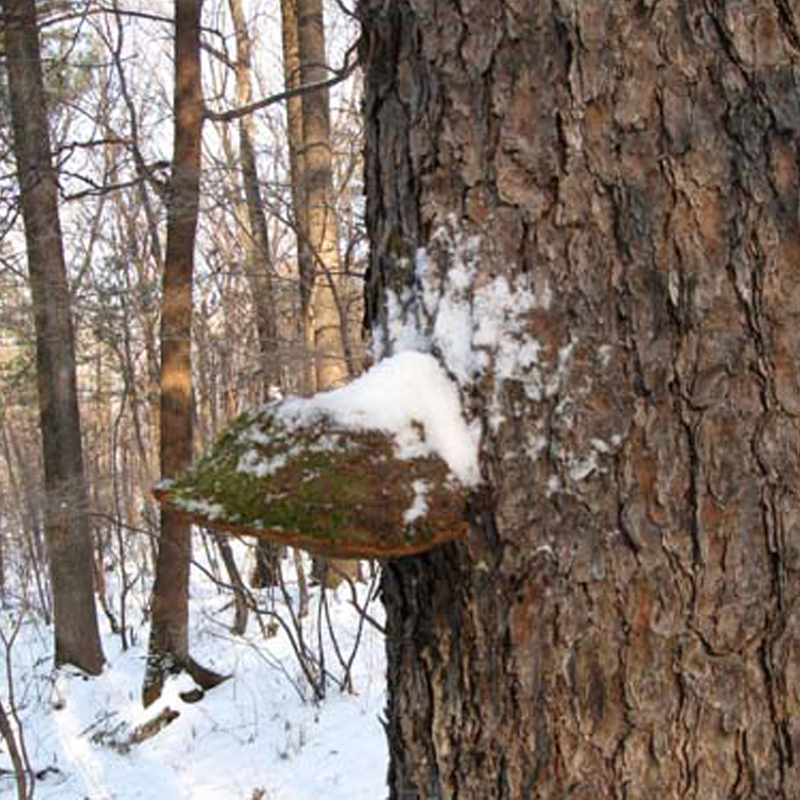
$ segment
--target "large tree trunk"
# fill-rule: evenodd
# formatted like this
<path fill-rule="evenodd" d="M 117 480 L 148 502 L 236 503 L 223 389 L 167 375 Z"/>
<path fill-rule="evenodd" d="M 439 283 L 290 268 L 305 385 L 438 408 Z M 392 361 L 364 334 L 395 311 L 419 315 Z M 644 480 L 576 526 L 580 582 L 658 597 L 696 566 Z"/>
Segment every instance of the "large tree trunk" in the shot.
<path fill-rule="evenodd" d="M 55 663 L 72 664 L 91 674 L 99 674 L 104 662 L 98 630 L 92 580 L 92 553 L 88 498 L 84 479 L 71 300 L 64 257 L 58 209 L 57 177 L 52 161 L 34 0 L 4 0 L 2 6 L 14 145 L 20 188 L 31 290 L 35 317 L 37 377 L 45 477 L 45 528 L 50 567 L 55 623 Z"/>
<path fill-rule="evenodd" d="M 160 454 L 162 478 L 171 479 L 190 466 L 193 458 L 193 416 L 191 350 L 193 300 L 194 248 L 198 216 L 203 108 L 200 63 L 200 26 L 201 0 L 175 0 L 175 40 L 174 153 L 167 209 L 167 236 L 162 295 L 161 338 L 161 361 Z M 162 508 L 160 537 L 152 604 L 152 618 L 147 668 L 143 690 L 143 702 L 148 705 L 160 696 L 163 681 L 169 672 L 188 670 L 201 684 L 214 685 L 217 677 L 200 668 L 189 656 L 188 617 L 191 550 L 191 526 L 187 521 Z"/>
<path fill-rule="evenodd" d="M 795 798 L 800 796 L 800 560 L 800 325 L 800 106 L 796 82 L 799 34 L 791 4 L 757 2 L 558 2 L 361 0 L 365 28 L 368 222 L 372 247 L 369 313 L 388 339 L 387 287 L 406 298 L 482 426 L 483 485 L 471 498 L 469 542 L 387 565 L 383 580 L 388 644 L 390 783 L 392 798 Z M 457 311 L 461 341 L 447 336 Z"/>

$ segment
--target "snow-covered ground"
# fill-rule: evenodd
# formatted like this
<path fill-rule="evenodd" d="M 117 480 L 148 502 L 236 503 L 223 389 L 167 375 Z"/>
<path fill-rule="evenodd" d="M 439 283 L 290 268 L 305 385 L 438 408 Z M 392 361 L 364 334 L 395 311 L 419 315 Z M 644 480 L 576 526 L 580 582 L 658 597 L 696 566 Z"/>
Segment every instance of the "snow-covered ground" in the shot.
<path fill-rule="evenodd" d="M 353 693 L 344 693 L 330 680 L 324 700 L 316 703 L 284 629 L 266 640 L 252 616 L 245 637 L 232 636 L 230 599 L 195 569 L 192 588 L 192 652 L 200 663 L 233 676 L 196 703 L 186 703 L 178 695 L 192 685 L 185 676 L 172 680 L 156 705 L 144 710 L 139 700 L 145 664 L 147 629 L 137 630 L 137 644 L 123 652 L 118 635 L 103 634 L 108 665 L 100 677 L 88 680 L 70 670 L 52 671 L 50 632 L 28 614 L 11 651 L 15 696 L 31 767 L 44 776 L 35 783 L 35 798 L 46 800 L 377 800 L 386 796 L 386 747 L 381 722 L 385 701 L 383 639 L 374 624 L 361 625 L 361 639 L 353 665 Z M 329 610 L 341 654 L 347 662 L 359 629 L 359 615 L 352 605 L 348 586 L 329 593 Z M 156 716 L 167 706 L 181 715 L 150 739 L 123 749 L 117 746 L 142 724 Z M 15 798 L 16 790 L 6 745 L 0 739 L 0 798 Z M 313 589 L 305 633 L 309 646 L 317 647 L 319 596 Z M 343 671 L 331 642 L 324 635 L 326 668 L 336 677 Z M 3 662 L 6 650 L 0 642 L 0 696 L 7 704 L 9 686 Z M 13 613 L 0 612 L 0 623 L 7 634 L 14 629 Z M 383 612 L 378 601 L 370 604 L 369 614 L 380 623 Z M 275 600 L 275 610 L 289 619 L 282 601 Z M 365 600 L 370 587 L 359 584 L 360 603 Z M 290 562 L 284 562 L 287 579 L 291 575 Z"/>

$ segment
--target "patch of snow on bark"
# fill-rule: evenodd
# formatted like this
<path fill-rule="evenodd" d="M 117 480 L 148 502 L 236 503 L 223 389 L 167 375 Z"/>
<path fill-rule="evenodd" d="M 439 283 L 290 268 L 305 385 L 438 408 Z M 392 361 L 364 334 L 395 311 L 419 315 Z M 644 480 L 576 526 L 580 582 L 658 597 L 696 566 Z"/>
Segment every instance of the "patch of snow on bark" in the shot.
<path fill-rule="evenodd" d="M 406 290 L 401 296 L 389 289 L 386 296 L 387 310 L 387 324 L 392 336 L 393 352 L 399 352 L 409 350 L 424 351 L 428 349 L 426 341 L 420 330 L 419 320 L 414 312 L 415 305 L 410 292 Z M 378 359 L 384 355 L 383 348 L 379 346 L 377 354 Z"/>
<path fill-rule="evenodd" d="M 479 237 L 465 235 L 453 219 L 435 232 L 428 247 L 417 250 L 414 266 L 415 288 L 399 297 L 391 291 L 387 293 L 387 350 L 395 353 L 411 350 L 435 353 L 462 389 L 467 389 L 490 368 L 495 378 L 497 394 L 505 380 L 520 380 L 529 399 L 537 401 L 550 394 L 557 376 L 548 374 L 540 363 L 541 343 L 528 333 L 526 316 L 534 310 L 548 308 L 553 299 L 549 286 L 535 294 L 525 277 L 518 277 L 514 284 L 501 274 L 476 287 L 483 247 Z M 563 367 L 559 358 L 559 374 Z M 571 349 L 564 353 L 568 359 Z"/>

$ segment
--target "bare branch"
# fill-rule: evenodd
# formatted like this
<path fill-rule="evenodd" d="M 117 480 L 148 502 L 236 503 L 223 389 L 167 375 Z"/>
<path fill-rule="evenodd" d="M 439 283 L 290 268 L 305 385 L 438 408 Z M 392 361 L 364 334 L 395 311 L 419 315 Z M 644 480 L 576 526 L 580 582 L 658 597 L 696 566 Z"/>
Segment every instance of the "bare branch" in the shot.
<path fill-rule="evenodd" d="M 141 177 L 134 178 L 128 181 L 110 184 L 99 184 L 76 173 L 61 172 L 69 177 L 80 180 L 90 185 L 91 188 L 82 191 L 71 193 L 62 193 L 62 199 L 66 202 L 74 201 L 90 197 L 96 197 L 108 194 L 115 191 L 133 187 L 141 184 L 145 179 Z"/>
<path fill-rule="evenodd" d="M 332 87 L 346 80 L 356 69 L 361 64 L 357 54 L 358 42 L 355 42 L 348 50 L 345 56 L 345 63 L 340 69 L 334 70 L 331 78 L 286 90 L 241 107 L 224 112 L 216 112 L 207 108 L 204 113 L 205 118 L 217 122 L 231 122 L 275 104 L 285 101 L 293 97 Z M 356 57 L 352 58 L 355 53 Z"/>
<path fill-rule="evenodd" d="M 237 66 L 236 62 L 230 58 L 230 56 L 225 52 L 214 47 L 207 43 L 201 43 L 201 49 L 219 61 L 231 70 L 235 70 Z"/>
<path fill-rule="evenodd" d="M 152 170 L 146 163 L 139 147 L 139 136 L 137 111 L 129 90 L 123 65 L 122 55 L 124 28 L 122 21 L 122 13 L 119 9 L 116 0 L 114 0 L 114 6 L 112 10 L 117 28 L 117 42 L 111 47 L 112 55 L 116 68 L 122 96 L 128 111 L 130 128 L 130 147 L 137 175 L 145 180 L 162 199 L 166 196 L 167 188 L 167 183 L 156 177 Z"/>

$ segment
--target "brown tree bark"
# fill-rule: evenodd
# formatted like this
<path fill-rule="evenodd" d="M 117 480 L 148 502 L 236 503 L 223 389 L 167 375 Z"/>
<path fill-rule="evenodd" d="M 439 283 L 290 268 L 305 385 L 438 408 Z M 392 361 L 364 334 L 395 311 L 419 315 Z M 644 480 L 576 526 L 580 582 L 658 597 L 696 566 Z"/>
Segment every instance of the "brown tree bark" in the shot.
<path fill-rule="evenodd" d="M 72 664 L 90 674 L 100 674 L 104 661 L 97 623 L 92 576 L 92 552 L 88 499 L 84 476 L 80 421 L 78 404 L 72 304 L 64 257 L 58 207 L 57 177 L 52 161 L 34 0 L 6 0 L 2 3 L 5 50 L 11 106 L 11 115 L 35 322 L 37 377 L 45 479 L 45 526 L 54 609 L 56 664 Z"/>
<path fill-rule="evenodd" d="M 193 418 L 191 348 L 193 302 L 194 249 L 198 216 L 203 110 L 200 57 L 200 28 L 201 0 L 175 0 L 175 38 L 174 153 L 167 207 L 167 238 L 162 290 L 161 349 L 160 462 L 162 478 L 169 479 L 187 468 L 193 460 Z M 152 601 L 152 616 L 147 667 L 143 690 L 143 701 L 147 706 L 159 697 L 167 673 L 187 670 L 201 685 L 214 686 L 218 678 L 195 663 L 189 655 L 188 621 L 191 550 L 191 527 L 186 521 L 162 508 L 159 547 Z"/>
<path fill-rule="evenodd" d="M 694 798 L 698 799 L 800 797 L 800 401 L 800 225 L 800 105 L 797 92 L 798 24 L 796 5 L 749 0 L 549 3 L 361 0 L 365 34 L 368 220 L 372 251 L 369 294 L 372 325 L 386 327 L 386 288 L 415 290 L 414 253 L 426 247 L 429 284 L 445 294 L 455 267 L 472 278 L 459 297 L 487 313 L 480 300 L 503 277 L 518 308 L 517 329 L 496 346 L 482 344 L 486 368 L 472 377 L 447 358 L 448 341 L 435 338 L 436 296 L 425 297 L 426 330 L 461 383 L 470 412 L 482 422 L 482 486 L 471 497 L 469 542 L 387 565 L 383 581 L 388 645 L 390 784 L 391 798 Z M 521 340 L 538 348 L 535 360 L 508 362 Z M 473 348 L 486 340 L 472 327 Z"/>

